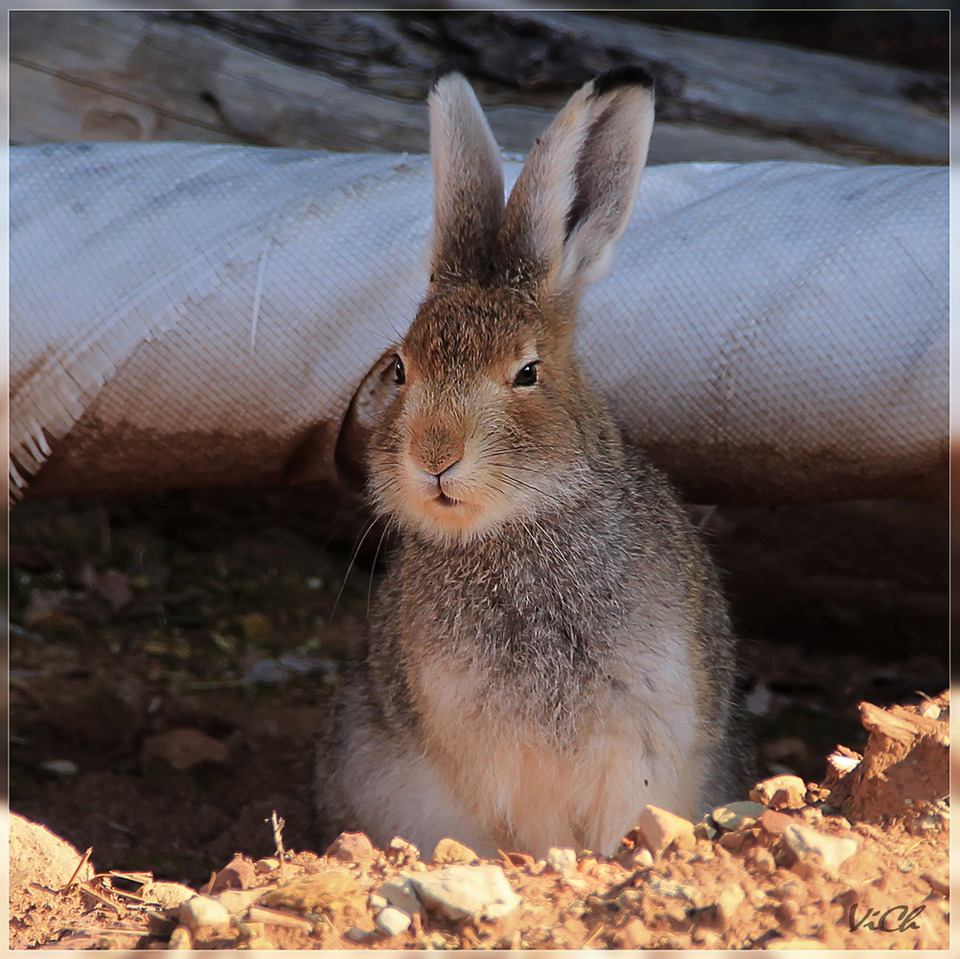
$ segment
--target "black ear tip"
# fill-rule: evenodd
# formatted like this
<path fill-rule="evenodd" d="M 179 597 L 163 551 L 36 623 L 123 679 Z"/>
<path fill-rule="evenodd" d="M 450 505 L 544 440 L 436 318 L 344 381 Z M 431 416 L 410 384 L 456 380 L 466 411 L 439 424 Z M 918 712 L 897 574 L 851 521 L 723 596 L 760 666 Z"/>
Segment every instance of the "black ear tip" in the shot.
<path fill-rule="evenodd" d="M 593 96 L 597 97 L 602 96 L 624 86 L 640 86 L 653 92 L 655 84 L 653 76 L 644 68 L 636 65 L 624 65 L 612 69 L 599 76 L 594 81 Z"/>

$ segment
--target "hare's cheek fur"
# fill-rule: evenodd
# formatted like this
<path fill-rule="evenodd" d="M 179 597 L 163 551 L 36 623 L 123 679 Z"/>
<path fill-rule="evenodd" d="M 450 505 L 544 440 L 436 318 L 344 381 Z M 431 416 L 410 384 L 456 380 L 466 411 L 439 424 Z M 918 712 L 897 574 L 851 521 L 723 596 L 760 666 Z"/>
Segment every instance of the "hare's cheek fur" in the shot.
<path fill-rule="evenodd" d="M 414 389 L 398 403 L 391 420 L 375 438 L 371 455 L 374 496 L 381 511 L 393 515 L 405 527 L 443 541 L 491 534 L 509 522 L 526 522 L 561 492 L 555 473 L 558 445 L 543 444 L 544 433 L 559 427 L 556 423 L 537 426 L 536 397 L 513 396 L 502 386 L 485 377 L 471 384 L 469 408 L 445 414 L 429 402 L 417 397 Z M 569 476 L 562 476 L 563 486 L 569 485 Z"/>

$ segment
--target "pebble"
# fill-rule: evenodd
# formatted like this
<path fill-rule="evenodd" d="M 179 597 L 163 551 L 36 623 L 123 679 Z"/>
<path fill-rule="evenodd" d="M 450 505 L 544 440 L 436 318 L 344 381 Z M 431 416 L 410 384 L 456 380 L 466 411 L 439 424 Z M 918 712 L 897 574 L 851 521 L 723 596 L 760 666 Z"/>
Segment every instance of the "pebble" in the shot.
<path fill-rule="evenodd" d="M 175 928 L 171 934 L 168 945 L 168 949 L 181 951 L 184 950 L 191 950 L 193 945 L 189 930 L 185 927 L 181 925 Z"/>
<path fill-rule="evenodd" d="M 416 893 L 411 877 L 402 876 L 382 884 L 376 893 L 385 900 L 384 905 L 390 904 L 411 915 L 421 911 L 421 903 Z"/>
<path fill-rule="evenodd" d="M 720 894 L 717 901 L 717 914 L 721 929 L 726 930 L 733 924 L 737 910 L 746 897 L 742 886 L 733 884 L 727 886 Z"/>
<path fill-rule="evenodd" d="M 343 832 L 332 842 L 325 852 L 325 856 L 345 862 L 365 863 L 376 857 L 376 850 L 367 835 L 361 832 Z"/>
<path fill-rule="evenodd" d="M 246 948 L 252 951 L 273 951 L 276 947 L 272 939 L 266 936 L 259 936 L 249 939 L 245 944 Z"/>
<path fill-rule="evenodd" d="M 800 863 L 809 863 L 812 856 L 819 856 L 820 862 L 825 872 L 831 876 L 836 876 L 841 865 L 858 851 L 859 843 L 853 838 L 839 838 L 826 835 L 806 826 L 792 824 L 783 831 L 784 839 L 797 857 Z"/>
<path fill-rule="evenodd" d="M 755 785 L 750 792 L 750 798 L 763 805 L 778 808 L 784 807 L 797 810 L 805 804 L 806 788 L 804 781 L 800 777 L 793 775 L 779 775 L 767 779 Z"/>
<path fill-rule="evenodd" d="M 182 903 L 180 907 L 179 918 L 180 923 L 193 933 L 202 928 L 221 929 L 229 926 L 230 916 L 226 908 L 220 903 L 203 896 L 197 895 Z"/>
<path fill-rule="evenodd" d="M 156 903 L 161 910 L 177 908 L 184 902 L 196 895 L 196 891 L 187 886 L 177 883 L 165 881 L 153 881 L 145 884 L 140 890 L 139 895 L 147 902 Z"/>
<path fill-rule="evenodd" d="M 462 865 L 445 866 L 436 871 L 411 877 L 411 881 L 420 900 L 429 905 L 434 905 L 449 918 L 453 920 L 482 917 L 492 920 L 508 915 L 523 901 L 513 890 L 500 866 L 492 863 L 474 866 Z"/>
<path fill-rule="evenodd" d="M 260 937 L 265 934 L 265 924 L 258 922 L 247 922 L 241 922 L 238 926 L 238 934 L 241 939 L 252 939 Z"/>
<path fill-rule="evenodd" d="M 256 871 L 252 861 L 237 857 L 217 873 L 211 891 L 213 893 L 218 893 L 228 889 L 249 889 L 256 883 Z"/>
<path fill-rule="evenodd" d="M 393 906 L 388 906 L 379 912 L 376 918 L 376 925 L 379 930 L 389 936 L 395 936 L 405 932 L 411 925 L 411 916 L 404 911 Z"/>
<path fill-rule="evenodd" d="M 645 847 L 633 856 L 633 863 L 640 868 L 646 868 L 652 866 L 654 861 L 653 854 Z"/>
<path fill-rule="evenodd" d="M 776 870 L 776 863 L 773 855 L 768 849 L 763 846 L 756 846 L 747 851 L 745 858 L 745 862 L 757 873 L 763 875 L 772 875 Z"/>
<path fill-rule="evenodd" d="M 666 810 L 648 804 L 641 810 L 637 823 L 647 846 L 654 855 L 661 855 L 671 844 L 680 849 L 694 847 L 696 840 L 693 823 Z"/>
<path fill-rule="evenodd" d="M 280 867 L 280 863 L 278 859 L 271 857 L 258 860 L 255 864 L 255 870 L 258 875 L 261 875 L 275 870 Z"/>
<path fill-rule="evenodd" d="M 360 891 L 359 885 L 352 877 L 341 872 L 325 872 L 311 874 L 292 881 L 269 891 L 260 899 L 264 906 L 304 913 L 329 908 L 334 904 Z"/>
<path fill-rule="evenodd" d="M 437 844 L 431 857 L 431 862 L 435 864 L 468 863 L 473 862 L 479 859 L 476 853 L 468 847 L 451 838 L 443 838 Z"/>
<path fill-rule="evenodd" d="M 784 813 L 778 812 L 772 809 L 766 809 L 761 815 L 759 819 L 759 825 L 766 832 L 773 835 L 781 835 L 788 826 L 796 824 L 796 819 Z"/>
<path fill-rule="evenodd" d="M 229 914 L 233 916 L 239 915 L 255 902 L 265 890 L 261 888 L 256 889 L 236 890 L 226 890 L 213 898 L 226 908 Z"/>
<path fill-rule="evenodd" d="M 711 814 L 711 818 L 717 826 L 726 831 L 732 831 L 744 825 L 752 826 L 764 812 L 764 806 L 759 803 L 751 801 L 737 801 L 715 808 Z"/>
<path fill-rule="evenodd" d="M 381 895 L 372 892 L 368 899 L 368 906 L 371 910 L 376 911 L 386 908 L 389 904 L 388 900 Z"/>
<path fill-rule="evenodd" d="M 946 897 L 949 896 L 949 882 L 946 871 L 940 874 L 929 871 L 921 874 L 920 878 L 927 883 L 934 892 Z"/>
<path fill-rule="evenodd" d="M 551 847 L 548 851 L 546 859 L 547 866 L 557 872 L 563 874 L 570 872 L 575 872 L 577 868 L 577 858 L 576 853 L 573 849 L 565 848 Z"/>
<path fill-rule="evenodd" d="M 419 849 L 413 844 L 405 840 L 402 837 L 396 836 L 389 841 L 388 847 L 390 850 L 401 853 L 409 859 L 419 859 Z"/>

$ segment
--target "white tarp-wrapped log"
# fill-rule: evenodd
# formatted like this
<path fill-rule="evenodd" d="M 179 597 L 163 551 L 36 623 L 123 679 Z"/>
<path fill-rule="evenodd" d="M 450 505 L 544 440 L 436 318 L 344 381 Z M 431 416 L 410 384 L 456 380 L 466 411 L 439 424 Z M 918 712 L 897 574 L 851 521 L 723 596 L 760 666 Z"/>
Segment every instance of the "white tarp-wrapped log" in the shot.
<path fill-rule="evenodd" d="M 49 495 L 164 488 L 263 480 L 295 482 L 335 476 L 334 446 L 351 399 L 368 370 L 406 327 L 425 288 L 431 201 L 429 160 L 424 156 L 357 155 L 184 144 L 97 144 L 11 149 L 10 442 L 12 491 Z M 703 502 L 784 503 L 879 495 L 945 495 L 948 448 L 948 170 L 940 167 L 841 167 L 801 163 L 664 165 L 645 171 L 635 216 L 619 245 L 612 274 L 588 291 L 582 306 L 581 353 L 594 383 L 609 396 L 631 440 L 647 448 L 691 497 Z M 508 188 L 521 163 L 507 160 Z"/>

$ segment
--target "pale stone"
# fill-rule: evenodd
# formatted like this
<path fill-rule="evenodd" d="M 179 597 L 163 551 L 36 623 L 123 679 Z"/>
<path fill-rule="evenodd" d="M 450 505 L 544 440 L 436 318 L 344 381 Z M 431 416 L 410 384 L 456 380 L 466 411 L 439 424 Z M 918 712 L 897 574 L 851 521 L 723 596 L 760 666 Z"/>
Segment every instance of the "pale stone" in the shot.
<path fill-rule="evenodd" d="M 750 792 L 750 798 L 764 805 L 776 808 L 786 807 L 792 809 L 799 809 L 805 804 L 806 790 L 806 785 L 800 777 L 792 775 L 779 775 L 767 779 L 755 785 Z"/>
<path fill-rule="evenodd" d="M 376 918 L 376 925 L 379 930 L 389 936 L 395 936 L 405 932 L 411 925 L 411 916 L 404 911 L 393 906 L 388 906 L 379 912 Z"/>
<path fill-rule="evenodd" d="M 11 811 L 9 815 L 9 873 L 11 889 L 28 882 L 34 882 L 59 891 L 71 878 L 82 858 L 75 848 L 43 826 L 32 822 Z M 94 875 L 94 868 L 88 861 L 76 876 L 78 881 L 86 881 Z"/>
<path fill-rule="evenodd" d="M 431 862 L 435 864 L 468 863 L 473 862 L 479 859 L 476 853 L 468 847 L 451 838 L 443 838 L 437 844 L 431 857 Z"/>
<path fill-rule="evenodd" d="M 731 803 L 715 808 L 710 815 L 714 823 L 723 830 L 732 831 L 744 825 L 750 826 L 754 825 L 756 821 L 764 812 L 764 805 L 751 801 L 740 801 Z"/>
<path fill-rule="evenodd" d="M 784 838 L 800 862 L 810 864 L 813 856 L 817 857 L 825 873 L 830 876 L 836 876 L 841 865 L 858 851 L 859 843 L 853 837 L 843 838 L 830 836 L 805 826 L 790 825 L 783 832 Z"/>
<path fill-rule="evenodd" d="M 559 873 L 563 874 L 577 870 L 577 858 L 576 853 L 573 849 L 565 848 L 551 847 L 548 851 L 546 859 L 547 866 Z"/>
<path fill-rule="evenodd" d="M 693 823 L 666 810 L 648 804 L 641 810 L 637 824 L 643 835 L 646 846 L 655 855 L 660 855 L 672 844 L 677 848 L 692 848 L 696 841 Z"/>
<path fill-rule="evenodd" d="M 376 893 L 389 904 L 398 908 L 411 915 L 422 911 L 422 905 L 416 893 L 411 877 L 402 875 L 382 884 Z"/>
<path fill-rule="evenodd" d="M 433 872 L 412 876 L 411 881 L 419 898 L 428 906 L 434 906 L 451 919 L 475 918 L 498 919 L 512 912 L 523 901 L 513 890 L 500 866 L 492 864 L 476 865 L 450 865 Z"/>
<path fill-rule="evenodd" d="M 181 904 L 179 916 L 180 923 L 193 933 L 200 929 L 223 929 L 229 926 L 230 916 L 226 908 L 220 903 L 204 896 L 197 895 Z"/>

